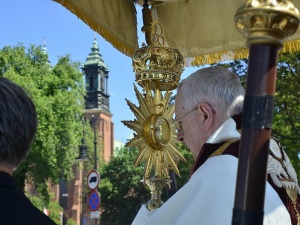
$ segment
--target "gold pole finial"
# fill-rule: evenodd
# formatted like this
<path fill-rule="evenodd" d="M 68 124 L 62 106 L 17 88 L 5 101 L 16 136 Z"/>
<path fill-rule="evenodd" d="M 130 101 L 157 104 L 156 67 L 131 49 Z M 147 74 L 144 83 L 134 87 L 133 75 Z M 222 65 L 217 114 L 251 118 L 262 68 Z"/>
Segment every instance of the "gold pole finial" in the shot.
<path fill-rule="evenodd" d="M 283 44 L 284 39 L 292 35 L 297 31 L 299 20 L 299 13 L 298 9 L 294 6 L 292 2 L 288 0 L 249 0 L 241 6 L 238 10 L 235 16 L 235 22 L 237 29 L 247 40 L 247 45 L 249 46 L 252 44 L 268 44 L 275 45 L 281 48 Z"/>

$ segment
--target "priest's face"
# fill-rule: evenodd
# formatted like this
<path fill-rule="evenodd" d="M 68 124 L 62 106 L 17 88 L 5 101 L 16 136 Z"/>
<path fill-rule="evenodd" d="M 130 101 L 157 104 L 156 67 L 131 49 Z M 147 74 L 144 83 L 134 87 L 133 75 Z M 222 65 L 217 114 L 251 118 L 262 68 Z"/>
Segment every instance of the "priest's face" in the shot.
<path fill-rule="evenodd" d="M 177 130 L 177 139 L 182 142 L 184 142 L 188 149 L 190 150 L 194 157 L 196 159 L 204 143 L 206 142 L 207 138 L 206 132 L 204 130 L 204 115 L 200 107 L 196 106 L 191 109 L 187 109 L 184 104 L 184 100 L 180 90 L 179 90 L 176 96 L 175 101 L 175 115 L 176 115 L 174 123 L 175 123 Z"/>

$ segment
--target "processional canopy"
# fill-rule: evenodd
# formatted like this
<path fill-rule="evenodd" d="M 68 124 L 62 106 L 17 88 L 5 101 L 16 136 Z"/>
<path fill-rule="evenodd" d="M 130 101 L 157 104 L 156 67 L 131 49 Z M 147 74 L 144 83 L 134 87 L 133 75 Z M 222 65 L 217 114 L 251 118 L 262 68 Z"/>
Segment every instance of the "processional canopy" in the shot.
<path fill-rule="evenodd" d="M 87 0 L 83 1 L 73 0 L 53 0 L 63 5 L 75 14 L 119 50 L 133 59 L 133 67 L 136 77 L 136 82 L 144 89 L 141 94 L 135 86 L 135 92 L 139 103 L 139 107 L 127 100 L 128 105 L 136 117 L 134 121 L 123 121 L 124 124 L 136 132 L 135 136 L 126 146 L 131 147 L 136 147 L 140 150 L 134 165 L 146 160 L 144 180 L 151 189 L 152 199 L 146 204 L 149 210 L 160 207 L 162 203 L 160 196 L 161 188 L 168 182 L 169 170 L 174 170 L 178 175 L 177 162 L 185 159 L 176 148 L 176 132 L 172 120 L 175 106 L 169 104 L 172 90 L 177 87 L 183 67 L 192 65 L 196 66 L 237 59 L 248 58 L 248 49 L 245 45 L 245 36 L 249 46 L 253 44 L 271 45 L 281 48 L 281 52 L 300 51 L 300 29 L 296 32 L 299 21 L 300 0 L 294 0 L 294 6 L 290 0 L 233 0 L 229 1 L 211 0 L 116 0 L 112 1 L 104 0 Z M 143 6 L 144 22 L 143 30 L 146 34 L 147 46 L 138 47 L 136 4 Z M 154 166 L 155 172 L 153 177 L 151 173 Z M 238 30 L 234 25 L 233 17 Z M 150 4 L 152 9 L 147 9 Z"/>
<path fill-rule="evenodd" d="M 161 0 L 159 1 L 148 1 L 152 15 L 153 21 L 158 21 L 163 28 L 166 46 L 178 49 L 184 58 L 186 66 L 193 65 L 201 65 L 234 59 L 248 58 L 248 50 L 245 45 L 245 39 L 235 28 L 233 19 L 237 10 L 246 0 L 233 0 L 229 1 L 211 0 Z M 87 0 L 83 1 L 71 0 L 55 0 L 67 8 L 96 31 L 121 52 L 131 57 L 139 47 L 138 43 L 137 26 L 136 6 L 143 6 L 144 0 L 116 0 L 112 1 L 102 0 Z M 285 41 L 284 47 L 281 52 L 295 51 L 300 50 L 300 28 L 296 33 Z M 290 1 L 280 1 L 268 0 L 262 1 L 254 0 L 249 2 L 253 2 L 258 5 L 264 2 L 280 5 L 285 2 L 289 4 Z M 296 8 L 300 9 L 300 1 L 294 0 L 293 2 Z"/>

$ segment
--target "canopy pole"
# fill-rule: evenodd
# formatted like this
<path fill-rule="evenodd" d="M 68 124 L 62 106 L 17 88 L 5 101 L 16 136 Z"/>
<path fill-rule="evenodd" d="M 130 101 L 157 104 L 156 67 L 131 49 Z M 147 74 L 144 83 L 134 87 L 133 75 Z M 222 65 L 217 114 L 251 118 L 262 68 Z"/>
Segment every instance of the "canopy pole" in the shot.
<path fill-rule="evenodd" d="M 246 92 L 244 103 L 242 125 L 242 134 L 239 158 L 239 162 L 235 201 L 232 225 L 255 225 L 263 224 L 263 217 L 267 162 L 268 158 L 269 145 L 269 141 L 271 134 L 271 129 L 273 118 L 274 101 L 277 59 L 278 49 L 276 46 L 261 45 L 252 45 L 250 49 L 248 74 Z"/>
<path fill-rule="evenodd" d="M 299 21 L 299 12 L 290 1 L 264 0 L 258 2 L 253 0 L 249 0 L 240 7 L 236 14 L 235 19 L 237 28 L 247 39 L 247 45 L 250 46 L 249 56 L 248 75 L 246 85 L 246 91 L 243 110 L 241 143 L 240 148 L 238 170 L 235 199 L 232 220 L 232 225 L 262 225 L 264 214 L 264 203 L 266 179 L 267 165 L 269 150 L 269 142 L 271 134 L 271 129 L 273 121 L 274 101 L 276 82 L 278 50 L 283 46 L 283 40 L 296 32 Z"/>

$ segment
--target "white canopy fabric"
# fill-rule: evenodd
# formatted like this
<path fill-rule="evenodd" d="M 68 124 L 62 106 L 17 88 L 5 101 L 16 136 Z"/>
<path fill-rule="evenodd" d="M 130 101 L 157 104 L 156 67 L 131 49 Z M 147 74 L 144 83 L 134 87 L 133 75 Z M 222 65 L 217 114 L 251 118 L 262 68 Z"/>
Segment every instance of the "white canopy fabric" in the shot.
<path fill-rule="evenodd" d="M 167 46 L 177 48 L 182 54 L 186 60 L 187 65 L 200 65 L 233 59 L 239 59 L 248 57 L 248 50 L 245 45 L 246 39 L 239 33 L 235 27 L 234 20 L 235 13 L 246 0 L 227 0 L 223 1 L 217 0 L 162 0 L 158 1 L 149 1 L 149 3 L 156 3 L 151 6 L 153 20 L 157 21 L 162 25 L 164 33 L 165 41 Z M 73 0 L 54 0 L 67 8 L 90 26 L 90 27 L 101 35 L 116 48 L 123 53 L 131 57 L 138 47 L 136 10 L 142 10 L 143 0 L 138 0 L 136 4 L 131 0 L 87 0 L 83 1 Z M 286 40 L 284 48 L 280 51 L 284 52 L 300 50 L 300 28 L 297 33 Z M 294 1 L 295 6 L 300 10 L 300 0 Z"/>
<path fill-rule="evenodd" d="M 104 38 L 109 42 L 116 48 L 123 53 L 131 57 L 136 49 L 138 49 L 137 32 L 137 24 L 136 11 L 134 3 L 130 0 L 86 0 L 82 1 L 74 0 L 53 0 L 59 3 L 65 7 L 80 18 L 84 22 L 97 32 Z"/>

